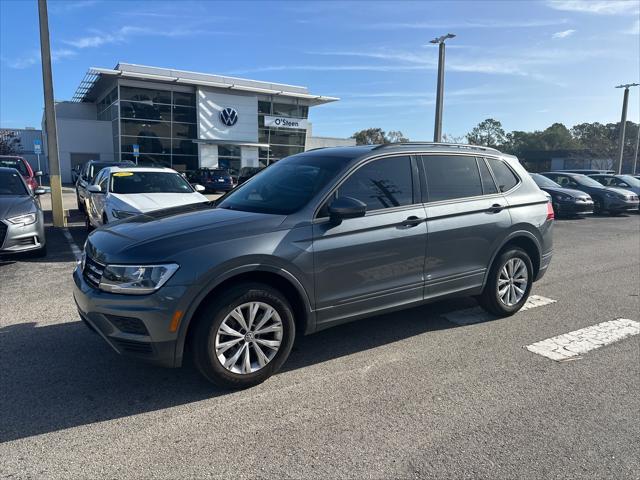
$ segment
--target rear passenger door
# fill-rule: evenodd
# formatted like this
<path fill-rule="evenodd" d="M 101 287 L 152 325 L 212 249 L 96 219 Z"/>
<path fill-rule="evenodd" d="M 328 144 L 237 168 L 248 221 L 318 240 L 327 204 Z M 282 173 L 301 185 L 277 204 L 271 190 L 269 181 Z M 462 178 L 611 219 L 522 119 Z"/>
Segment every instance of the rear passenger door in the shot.
<path fill-rule="evenodd" d="M 506 236 L 511 225 L 511 219 L 504 196 L 498 189 L 485 159 L 467 155 L 424 155 L 422 159 L 423 173 L 426 185 L 426 205 L 428 234 L 425 267 L 426 282 L 425 294 L 427 298 L 479 287 L 481 286 L 493 254 Z"/>
<path fill-rule="evenodd" d="M 315 280 L 317 320 L 320 324 L 376 310 L 423 300 L 423 271 L 426 243 L 425 211 L 421 199 L 416 159 L 403 155 L 375 159 L 366 163 L 350 174 L 337 190 L 337 195 L 355 198 L 367 204 L 366 216 L 343 220 L 340 225 L 329 223 L 324 206 L 313 224 Z"/>

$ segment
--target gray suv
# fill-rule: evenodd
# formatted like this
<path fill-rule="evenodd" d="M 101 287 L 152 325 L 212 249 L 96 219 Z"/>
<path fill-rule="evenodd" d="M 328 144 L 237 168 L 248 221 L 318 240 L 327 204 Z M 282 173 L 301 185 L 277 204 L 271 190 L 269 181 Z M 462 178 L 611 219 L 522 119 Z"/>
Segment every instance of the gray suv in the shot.
<path fill-rule="evenodd" d="M 547 198 L 515 158 L 493 149 L 463 145 L 408 143 L 404 144 L 318 149 L 289 157 L 275 163 L 213 204 L 205 203 L 149 213 L 110 224 L 93 232 L 88 238 L 81 261 L 74 273 L 74 296 L 81 318 L 118 352 L 171 367 L 180 366 L 187 352 L 205 377 L 223 387 L 243 388 L 262 382 L 277 371 L 289 356 L 296 334 L 309 334 L 351 320 L 427 303 L 448 296 L 472 295 L 488 311 L 498 316 L 510 316 L 523 306 L 535 281 L 545 273 L 552 255 L 553 210 Z"/>

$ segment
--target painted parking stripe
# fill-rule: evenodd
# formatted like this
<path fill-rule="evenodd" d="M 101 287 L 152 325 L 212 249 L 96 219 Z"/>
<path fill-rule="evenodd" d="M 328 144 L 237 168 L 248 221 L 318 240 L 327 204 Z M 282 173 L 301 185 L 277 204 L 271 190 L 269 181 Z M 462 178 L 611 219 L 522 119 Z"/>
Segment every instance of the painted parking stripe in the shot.
<path fill-rule="evenodd" d="M 80 249 L 75 242 L 68 229 L 63 227 L 62 232 L 70 246 L 70 248 L 76 259 L 77 260 L 79 261 L 81 257 L 82 253 Z"/>
<path fill-rule="evenodd" d="M 640 333 L 640 322 L 628 319 L 620 318 L 614 320 L 603 322 L 593 326 L 581 329 L 534 343 L 525 347 L 529 351 L 557 361 L 574 359 L 583 354 Z"/>
<path fill-rule="evenodd" d="M 494 319 L 496 318 L 478 306 L 471 308 L 455 311 L 444 314 L 443 317 L 450 322 L 461 326 L 484 322 Z M 537 295 L 531 295 L 520 311 L 525 311 L 534 308 L 554 303 L 557 301 L 555 300 Z"/>

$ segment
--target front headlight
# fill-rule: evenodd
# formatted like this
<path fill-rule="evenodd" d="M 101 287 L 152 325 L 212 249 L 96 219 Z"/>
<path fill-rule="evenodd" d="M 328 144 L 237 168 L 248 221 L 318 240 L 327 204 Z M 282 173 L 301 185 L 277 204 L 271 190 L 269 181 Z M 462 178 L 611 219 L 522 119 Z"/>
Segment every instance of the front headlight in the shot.
<path fill-rule="evenodd" d="M 102 290 L 113 293 L 131 294 L 138 295 L 151 293 L 162 287 L 178 269 L 180 265 L 174 264 L 164 264 L 160 265 L 143 265 L 139 266 L 123 265 L 107 265 L 103 272 L 99 287 Z"/>
<path fill-rule="evenodd" d="M 140 214 L 137 212 L 126 211 L 120 210 L 112 209 L 112 214 L 115 218 L 120 219 L 128 218 Z"/>
<path fill-rule="evenodd" d="M 6 219 L 13 224 L 26 226 L 34 223 L 37 221 L 37 217 L 36 213 L 31 213 L 22 215 Z"/>

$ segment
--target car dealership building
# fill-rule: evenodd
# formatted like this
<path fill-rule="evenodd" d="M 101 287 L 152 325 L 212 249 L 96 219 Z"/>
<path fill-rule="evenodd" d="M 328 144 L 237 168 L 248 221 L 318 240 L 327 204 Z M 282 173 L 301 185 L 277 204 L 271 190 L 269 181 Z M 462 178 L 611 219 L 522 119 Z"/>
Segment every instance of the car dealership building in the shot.
<path fill-rule="evenodd" d="M 208 74 L 120 63 L 114 69 L 90 68 L 70 102 L 56 102 L 56 114 L 62 182 L 70 182 L 73 167 L 90 159 L 111 160 L 132 160 L 141 163 L 169 166 L 179 171 L 190 171 L 202 167 L 221 167 L 236 172 L 243 166 L 265 166 L 284 157 L 318 146 L 354 145 L 354 140 L 311 136 L 311 126 L 308 120 L 309 108 L 339 100 L 339 98 L 312 94 L 304 87 L 258 81 Z"/>

